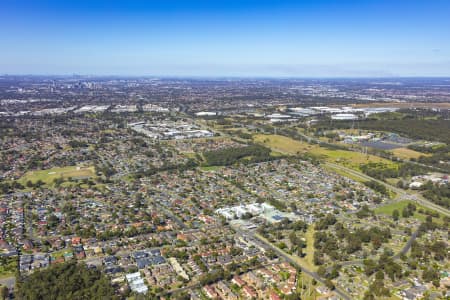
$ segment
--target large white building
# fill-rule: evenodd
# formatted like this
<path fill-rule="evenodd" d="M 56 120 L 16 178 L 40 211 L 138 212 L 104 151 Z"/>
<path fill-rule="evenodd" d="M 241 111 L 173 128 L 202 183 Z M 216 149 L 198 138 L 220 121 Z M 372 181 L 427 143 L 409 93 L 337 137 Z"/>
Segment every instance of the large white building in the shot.
<path fill-rule="evenodd" d="M 234 206 L 232 207 L 217 209 L 216 212 L 224 217 L 229 220 L 238 219 L 242 218 L 245 214 L 249 213 L 254 216 L 258 216 L 266 220 L 271 223 L 278 222 L 285 218 L 293 220 L 298 219 L 295 215 L 291 213 L 285 213 L 281 212 L 276 209 L 271 205 L 266 203 L 253 203 L 251 204 Z"/>
<path fill-rule="evenodd" d="M 331 119 L 336 120 L 357 120 L 358 118 L 358 116 L 354 114 L 350 113 L 340 113 L 331 116 Z"/>
<path fill-rule="evenodd" d="M 215 116 L 218 114 L 215 112 L 206 111 L 203 111 L 195 113 L 195 115 L 200 117 L 203 116 Z"/>
<path fill-rule="evenodd" d="M 148 289 L 148 288 L 141 277 L 140 273 L 138 272 L 134 272 L 136 273 L 131 273 L 126 275 L 126 279 L 129 285 L 131 290 L 138 293 L 143 293 L 143 294 L 147 293 Z"/>

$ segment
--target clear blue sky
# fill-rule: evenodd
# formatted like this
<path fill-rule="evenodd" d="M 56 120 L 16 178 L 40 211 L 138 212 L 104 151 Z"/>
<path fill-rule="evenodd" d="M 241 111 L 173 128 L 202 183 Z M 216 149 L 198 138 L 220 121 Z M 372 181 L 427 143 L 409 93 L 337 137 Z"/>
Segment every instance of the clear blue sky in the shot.
<path fill-rule="evenodd" d="M 148 1 L 92 0 L 29 0 L 0 0 L 0 74 L 85 74 L 207 76 L 288 76 L 292 77 L 407 76 L 450 76 L 450 0 L 380 0 L 376 1 L 318 0 L 305 1 L 261 0 Z"/>

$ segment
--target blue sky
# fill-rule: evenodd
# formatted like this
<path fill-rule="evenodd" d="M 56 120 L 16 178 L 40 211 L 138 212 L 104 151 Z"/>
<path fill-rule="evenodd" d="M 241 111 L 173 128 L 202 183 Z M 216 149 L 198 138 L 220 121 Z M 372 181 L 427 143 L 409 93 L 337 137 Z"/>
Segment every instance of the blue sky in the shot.
<path fill-rule="evenodd" d="M 244 0 L 166 1 L 73 0 L 45 1 L 0 0 L 0 73 L 27 74 L 159 75 L 164 76 L 265 76 L 310 77 L 450 76 L 450 0 L 400 0 L 356 1 L 344 0 L 286 1 Z"/>

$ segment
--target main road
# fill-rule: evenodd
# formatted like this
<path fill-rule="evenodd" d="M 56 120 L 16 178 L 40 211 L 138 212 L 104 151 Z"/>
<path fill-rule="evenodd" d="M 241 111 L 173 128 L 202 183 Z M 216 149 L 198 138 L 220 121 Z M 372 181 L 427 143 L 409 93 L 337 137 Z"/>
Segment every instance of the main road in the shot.
<path fill-rule="evenodd" d="M 450 216 L 450 210 L 436 204 L 426 199 L 421 195 L 417 193 L 409 193 L 402 189 L 393 186 L 385 182 L 381 181 L 349 168 L 336 164 L 327 162 L 326 165 L 339 169 L 354 176 L 358 177 L 365 180 L 372 180 L 384 185 L 387 188 L 397 193 L 397 200 L 409 200 L 414 201 L 424 206 L 437 211 L 447 216 Z M 334 145 L 332 144 L 326 143 L 315 138 L 311 137 L 299 132 L 297 132 L 300 137 L 309 143 L 325 144 Z M 427 167 L 431 167 L 418 163 L 414 164 L 423 166 Z M 405 163 L 407 161 L 401 160 Z M 349 151 L 353 151 L 350 148 Z"/>
<path fill-rule="evenodd" d="M 325 164 L 332 168 L 340 170 L 353 176 L 358 177 L 364 180 L 372 180 L 384 185 L 387 188 L 398 194 L 396 200 L 408 200 L 416 202 L 426 207 L 434 210 L 447 216 L 450 216 L 450 212 L 449 210 L 430 201 L 426 199 L 418 193 L 409 193 L 402 189 L 393 186 L 387 183 L 377 179 L 371 177 L 367 175 L 354 170 L 335 163 L 326 162 Z"/>
<path fill-rule="evenodd" d="M 235 231 L 240 235 L 246 237 L 251 237 L 254 241 L 258 241 L 261 247 L 265 249 L 270 249 L 277 253 L 278 255 L 282 257 L 288 262 L 300 269 L 304 273 L 315 279 L 316 281 L 326 285 L 326 280 L 321 277 L 315 272 L 306 268 L 293 259 L 291 256 L 282 250 L 261 238 L 257 235 L 250 231 L 245 231 L 241 230 L 238 226 L 232 226 Z M 351 300 L 352 297 L 336 286 L 334 291 L 337 295 L 343 299 L 347 300 Z"/>

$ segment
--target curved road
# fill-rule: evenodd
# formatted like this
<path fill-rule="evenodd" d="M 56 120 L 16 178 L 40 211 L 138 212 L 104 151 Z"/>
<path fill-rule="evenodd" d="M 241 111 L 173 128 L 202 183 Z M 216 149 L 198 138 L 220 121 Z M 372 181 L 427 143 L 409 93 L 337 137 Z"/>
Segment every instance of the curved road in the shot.
<path fill-rule="evenodd" d="M 411 236 L 407 242 L 402 248 L 402 249 L 391 257 L 394 259 L 399 259 L 401 255 L 405 255 L 410 249 L 413 243 L 417 237 L 419 232 L 418 228 L 417 230 L 413 232 Z M 344 266 L 350 266 L 355 265 L 362 266 L 364 265 L 363 260 L 355 260 L 351 261 L 348 261 L 340 262 L 339 265 Z M 327 271 L 331 271 L 332 267 L 331 266 L 327 268 Z"/>
<path fill-rule="evenodd" d="M 304 273 L 315 279 L 317 281 L 325 285 L 326 285 L 326 283 L 324 279 L 320 277 L 317 273 L 305 268 L 304 267 L 300 265 L 287 254 L 283 251 L 277 247 L 261 239 L 257 236 L 255 235 L 251 235 L 267 247 L 271 249 L 277 253 L 287 261 L 298 268 Z M 351 300 L 353 298 L 352 297 L 337 287 L 335 287 L 334 292 L 343 299 L 347 300 Z M 239 233 L 244 234 L 246 233 L 239 232 Z"/>
<path fill-rule="evenodd" d="M 291 258 L 292 257 L 277 247 L 266 241 L 262 239 L 252 232 L 242 231 L 238 226 L 231 226 L 236 232 L 238 234 L 245 237 L 251 237 L 255 242 L 258 241 L 261 247 L 265 249 L 270 249 L 277 253 L 287 261 L 298 268 L 303 272 L 316 280 L 316 281 L 326 285 L 326 281 L 316 273 L 302 266 L 297 262 Z M 335 287 L 334 292 L 343 299 L 347 300 L 351 300 L 353 298 L 338 287 Z"/>

